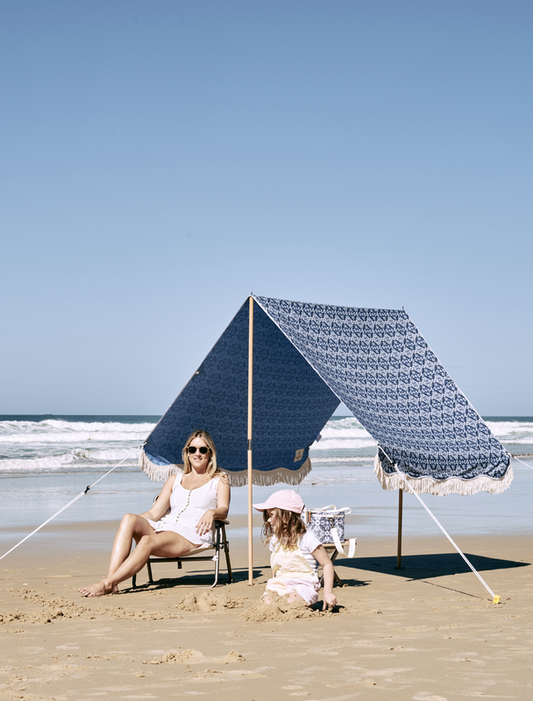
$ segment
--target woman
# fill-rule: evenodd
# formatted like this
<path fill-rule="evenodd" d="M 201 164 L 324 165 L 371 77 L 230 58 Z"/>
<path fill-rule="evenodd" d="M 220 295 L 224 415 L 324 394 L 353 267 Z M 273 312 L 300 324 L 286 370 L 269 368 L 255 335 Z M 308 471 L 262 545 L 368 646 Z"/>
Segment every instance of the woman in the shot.
<path fill-rule="evenodd" d="M 230 490 L 228 476 L 217 468 L 215 444 L 207 431 L 196 430 L 188 439 L 182 453 L 184 472 L 180 475 L 173 475 L 168 478 L 159 496 L 150 510 L 140 515 L 127 514 L 123 517 L 115 538 L 107 576 L 99 582 L 79 589 L 84 596 L 93 597 L 117 592 L 119 583 L 131 577 L 142 569 L 151 555 L 166 557 L 178 557 L 196 549 L 204 542 L 211 542 L 214 520 L 227 518 L 230 500 Z M 138 544 L 131 553 L 132 540 Z"/>

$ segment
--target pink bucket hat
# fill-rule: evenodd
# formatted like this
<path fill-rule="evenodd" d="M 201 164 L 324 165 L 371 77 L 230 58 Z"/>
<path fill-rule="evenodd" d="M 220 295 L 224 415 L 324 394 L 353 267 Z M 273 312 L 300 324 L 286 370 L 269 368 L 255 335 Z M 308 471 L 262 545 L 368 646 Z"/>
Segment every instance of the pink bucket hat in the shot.
<path fill-rule="evenodd" d="M 270 495 L 264 504 L 253 504 L 254 508 L 259 511 L 263 511 L 270 509 L 277 508 L 301 514 L 304 508 L 304 504 L 300 496 L 294 490 L 279 490 Z"/>

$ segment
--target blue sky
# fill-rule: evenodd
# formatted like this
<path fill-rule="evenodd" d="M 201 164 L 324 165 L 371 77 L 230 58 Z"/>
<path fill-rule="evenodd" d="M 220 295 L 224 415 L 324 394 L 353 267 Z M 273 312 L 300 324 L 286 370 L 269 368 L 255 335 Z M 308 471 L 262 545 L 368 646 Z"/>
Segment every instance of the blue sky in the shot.
<path fill-rule="evenodd" d="M 0 166 L 2 249 L 2 333 L 0 339 L 0 413 L 162 413 L 174 399 L 249 294 L 350 306 L 404 308 L 461 388 L 482 415 L 533 415 L 533 379 L 531 371 L 532 243 L 533 5 L 529 0 L 417 2 L 407 0 L 238 2 L 231 0 L 84 1 L 2 0 L 0 7 Z"/>

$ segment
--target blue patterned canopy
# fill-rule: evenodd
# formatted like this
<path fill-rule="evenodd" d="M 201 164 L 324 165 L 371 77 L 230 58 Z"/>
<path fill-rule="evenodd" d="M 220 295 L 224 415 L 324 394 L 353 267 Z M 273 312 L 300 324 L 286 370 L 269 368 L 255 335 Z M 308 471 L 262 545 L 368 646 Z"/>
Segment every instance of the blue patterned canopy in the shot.
<path fill-rule="evenodd" d="M 351 308 L 301 303 L 254 296 L 253 395 L 253 481 L 258 484 L 299 483 L 311 468 L 308 449 L 341 401 L 376 440 L 378 448 L 374 469 L 385 489 L 405 488 L 405 479 L 416 492 L 472 494 L 481 490 L 498 493 L 508 487 L 512 479 L 511 458 L 449 376 L 405 311 Z M 219 465 L 229 473 L 233 484 L 245 484 L 247 477 L 248 302 L 244 304 L 189 382 L 148 437 L 141 455 L 141 466 L 153 479 L 164 479 L 181 464 L 181 450 L 192 430 L 203 428 L 210 432 L 216 444 Z"/>

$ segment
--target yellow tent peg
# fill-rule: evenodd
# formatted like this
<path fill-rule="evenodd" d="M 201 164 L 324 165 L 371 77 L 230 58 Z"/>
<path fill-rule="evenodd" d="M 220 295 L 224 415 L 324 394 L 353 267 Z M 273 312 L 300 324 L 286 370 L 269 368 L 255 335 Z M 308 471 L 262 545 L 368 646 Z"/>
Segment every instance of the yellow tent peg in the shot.
<path fill-rule="evenodd" d="M 495 595 L 492 603 L 494 604 L 498 604 L 500 603 L 500 599 L 501 597 L 497 595 Z"/>

